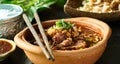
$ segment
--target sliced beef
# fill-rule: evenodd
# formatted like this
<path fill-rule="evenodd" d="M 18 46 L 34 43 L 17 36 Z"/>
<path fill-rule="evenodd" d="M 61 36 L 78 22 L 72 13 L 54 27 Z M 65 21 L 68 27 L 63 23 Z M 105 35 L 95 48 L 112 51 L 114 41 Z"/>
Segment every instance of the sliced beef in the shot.
<path fill-rule="evenodd" d="M 62 49 L 62 47 L 66 47 L 72 45 L 72 39 L 70 38 L 68 38 L 62 42 L 61 43 L 56 45 L 53 49 Z"/>
<path fill-rule="evenodd" d="M 60 46 L 55 49 L 67 50 L 74 50 L 84 48 L 86 48 L 87 43 L 83 40 L 78 40 L 78 42 L 77 42 L 73 45 L 65 47 L 61 47 L 60 49 Z"/>
<path fill-rule="evenodd" d="M 62 41 L 66 39 L 66 35 L 65 35 L 61 33 L 57 33 L 52 37 L 54 38 L 52 38 L 55 43 L 58 44 L 62 42 Z"/>
<path fill-rule="evenodd" d="M 65 46 L 63 47 L 70 46 L 72 44 L 72 40 L 73 39 L 69 38 L 65 40 L 61 43 L 59 44 L 63 46 Z"/>
<path fill-rule="evenodd" d="M 74 44 L 76 45 L 71 46 L 76 49 L 84 48 L 88 45 L 87 44 L 84 40 L 79 40 Z"/>

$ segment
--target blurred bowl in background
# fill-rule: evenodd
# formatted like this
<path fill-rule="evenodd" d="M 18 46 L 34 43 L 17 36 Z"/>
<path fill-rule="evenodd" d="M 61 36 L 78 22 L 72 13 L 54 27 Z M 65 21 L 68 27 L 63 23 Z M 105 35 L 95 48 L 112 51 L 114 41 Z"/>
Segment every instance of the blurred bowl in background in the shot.
<path fill-rule="evenodd" d="M 118 10 L 112 12 L 106 13 L 100 13 L 92 12 L 88 12 L 80 10 L 77 10 L 77 8 L 80 8 L 78 7 L 83 6 L 82 3 L 83 0 L 67 0 L 66 4 L 64 6 L 64 12 L 69 15 L 73 17 L 90 17 L 94 18 L 107 22 L 111 22 L 115 21 L 113 22 L 120 20 L 119 17 L 120 19 L 120 11 Z"/>
<path fill-rule="evenodd" d="M 4 38 L 13 39 L 14 35 L 19 32 L 19 31 L 23 29 L 24 25 L 25 27 L 24 21 L 21 15 L 22 15 L 23 11 L 23 10 L 20 6 L 11 4 L 0 4 L 0 37 Z"/>

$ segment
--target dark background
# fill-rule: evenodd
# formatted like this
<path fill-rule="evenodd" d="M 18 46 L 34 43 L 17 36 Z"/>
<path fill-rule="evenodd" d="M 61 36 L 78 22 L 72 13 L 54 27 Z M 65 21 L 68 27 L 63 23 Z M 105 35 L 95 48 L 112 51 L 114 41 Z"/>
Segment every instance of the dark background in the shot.
<path fill-rule="evenodd" d="M 120 64 L 120 49 L 119 51 L 120 47 L 120 20 L 116 21 L 108 22 L 110 21 L 103 21 L 105 22 L 110 26 L 112 30 L 112 34 L 109 40 L 108 39 L 108 44 L 106 49 L 102 56 L 101 57 L 95 64 Z M 70 17 L 72 16 L 67 15 L 64 13 L 64 9 L 60 7 L 54 6 L 51 7 L 51 8 L 41 12 L 39 12 L 39 15 L 41 19 L 41 21 L 49 20 L 54 19 L 71 18 Z M 17 47 L 16 51 L 6 59 L 4 61 L 0 62 L 0 64 L 32 64 L 32 63 L 26 56 L 22 50 Z M 35 22 L 36 21 L 33 21 L 33 25 Z"/>

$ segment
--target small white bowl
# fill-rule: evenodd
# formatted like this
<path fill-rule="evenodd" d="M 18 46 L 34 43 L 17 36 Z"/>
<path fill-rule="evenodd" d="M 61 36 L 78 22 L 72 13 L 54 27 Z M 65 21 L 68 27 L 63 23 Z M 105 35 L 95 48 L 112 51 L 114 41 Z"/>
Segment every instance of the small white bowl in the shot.
<path fill-rule="evenodd" d="M 15 45 L 14 41 L 6 39 L 0 39 L 0 61 L 2 61 L 8 57 L 16 48 L 16 43 Z M 9 47 L 11 49 L 8 49 Z M 5 45 L 6 47 L 4 47 Z M 4 48 L 8 48 L 6 49 Z M 2 43 L 2 44 L 1 45 L 1 43 Z M 7 51 L 4 51 L 5 50 Z"/>
<path fill-rule="evenodd" d="M 14 18 L 20 16 L 23 12 L 23 10 L 20 6 L 12 4 L 0 4 L 0 21 L 9 19 Z"/>

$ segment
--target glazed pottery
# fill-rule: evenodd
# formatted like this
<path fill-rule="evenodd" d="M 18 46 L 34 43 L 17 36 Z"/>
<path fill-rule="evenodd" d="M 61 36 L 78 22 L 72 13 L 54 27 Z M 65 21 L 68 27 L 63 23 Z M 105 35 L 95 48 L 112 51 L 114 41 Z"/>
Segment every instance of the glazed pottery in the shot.
<path fill-rule="evenodd" d="M 111 33 L 111 30 L 109 26 L 105 23 L 99 20 L 91 18 L 85 17 L 79 17 L 77 18 L 72 18 L 64 19 L 64 21 L 66 21 L 77 24 L 78 26 L 81 25 L 88 27 L 94 30 L 102 35 L 103 39 L 99 42 L 93 46 L 85 49 L 79 50 L 52 50 L 53 53 L 55 58 L 55 61 L 51 61 L 46 58 L 39 46 L 31 44 L 33 43 L 31 42 L 29 41 L 33 39 L 34 39 L 31 33 L 28 28 L 26 28 L 20 32 L 15 36 L 14 40 L 19 48 L 21 48 L 25 53 L 30 60 L 35 64 L 93 64 L 100 58 L 104 51 L 107 45 L 107 42 L 110 37 Z M 59 19 L 57 20 L 50 20 L 42 22 L 43 27 L 46 28 L 51 26 L 55 24 L 56 21 L 61 20 Z M 34 27 L 37 31 L 39 31 L 37 27 L 37 24 L 35 24 Z"/>

